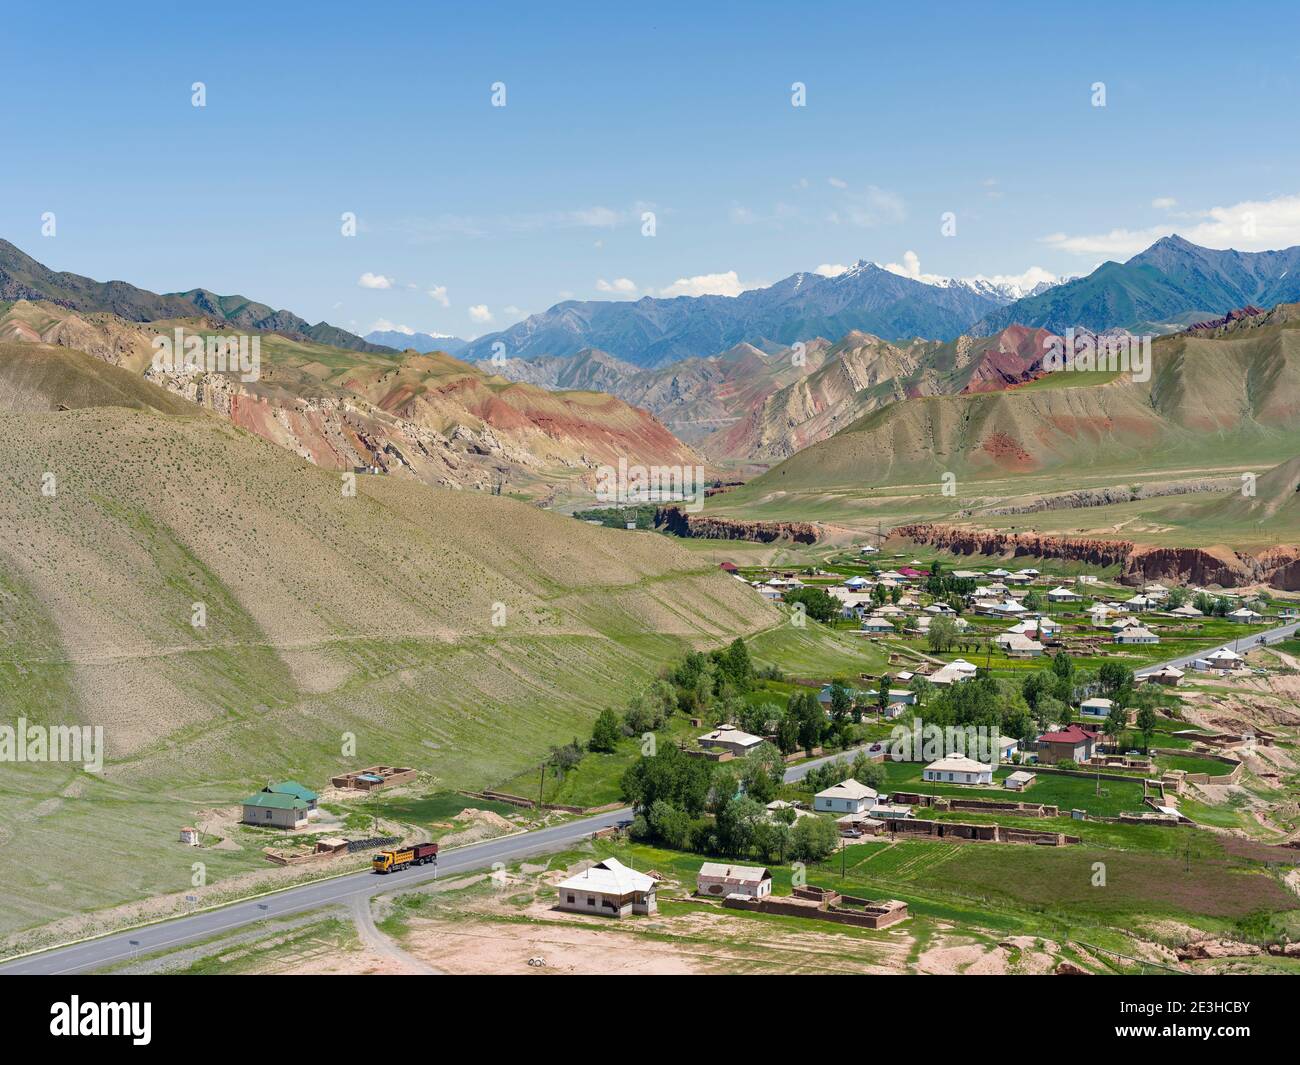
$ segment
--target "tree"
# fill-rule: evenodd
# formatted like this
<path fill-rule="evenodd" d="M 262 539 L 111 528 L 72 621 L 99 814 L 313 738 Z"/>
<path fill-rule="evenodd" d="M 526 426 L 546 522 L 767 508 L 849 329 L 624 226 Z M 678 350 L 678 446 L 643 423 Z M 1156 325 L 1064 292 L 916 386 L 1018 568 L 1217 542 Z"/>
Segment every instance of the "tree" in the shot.
<path fill-rule="evenodd" d="M 1044 606 L 1044 601 L 1042 596 L 1037 590 L 1031 590 L 1025 596 L 1023 600 L 1023 605 L 1027 611 L 1038 612 L 1043 610 Z"/>
<path fill-rule="evenodd" d="M 889 674 L 883 674 L 880 679 L 877 695 L 877 709 L 882 719 L 885 715 L 889 704 L 889 691 L 893 680 Z"/>
<path fill-rule="evenodd" d="M 838 827 L 834 821 L 828 818 L 813 816 L 798 819 L 790 831 L 790 852 L 792 858 L 809 862 L 818 862 L 830 854 L 839 843 Z"/>
<path fill-rule="evenodd" d="M 1138 730 L 1143 735 L 1144 749 L 1149 753 L 1152 736 L 1155 732 L 1158 720 L 1155 710 L 1150 704 L 1141 706 L 1138 710 L 1135 723 Z"/>
<path fill-rule="evenodd" d="M 615 751 L 623 734 L 622 725 L 617 714 L 611 709 L 607 708 L 598 715 L 593 728 L 593 734 L 588 746 L 590 750 L 595 752 L 610 753 Z"/>
<path fill-rule="evenodd" d="M 652 806 L 647 816 L 647 820 L 654 837 L 669 847 L 681 849 L 688 843 L 691 826 L 691 820 L 688 814 L 665 800 L 657 800 Z"/>
<path fill-rule="evenodd" d="M 737 692 L 746 692 L 751 689 L 754 676 L 754 671 L 747 647 L 742 638 L 736 638 L 725 651 L 719 652 L 715 660 L 721 673 L 733 686 Z"/>
<path fill-rule="evenodd" d="M 927 700 L 935 690 L 934 684 L 924 676 L 915 675 L 910 682 L 910 689 L 916 696 L 916 703 L 918 707 L 924 706 Z"/>
<path fill-rule="evenodd" d="M 1098 675 L 1098 680 L 1102 690 L 1106 697 L 1114 699 L 1122 692 L 1126 690 L 1131 691 L 1135 683 L 1135 677 L 1132 669 L 1128 668 L 1117 662 L 1105 662 L 1100 668 Z"/>
<path fill-rule="evenodd" d="M 801 721 L 798 715 L 789 708 L 782 717 L 777 729 L 777 745 L 783 755 L 788 755 L 798 751 Z"/>
<path fill-rule="evenodd" d="M 787 591 L 784 596 L 784 601 L 788 604 L 803 603 L 807 616 L 816 621 L 829 623 L 839 616 L 842 605 L 822 587 L 805 586 Z"/>
<path fill-rule="evenodd" d="M 952 647 L 957 635 L 956 621 L 941 615 L 935 617 L 931 620 L 927 636 L 927 645 L 932 654 L 942 654 L 948 652 Z"/>
<path fill-rule="evenodd" d="M 847 717 L 851 708 L 852 700 L 849 690 L 842 681 L 837 679 L 831 684 L 830 693 L 830 712 L 832 720 L 838 723 Z"/>
<path fill-rule="evenodd" d="M 1110 710 L 1106 719 L 1106 733 L 1113 737 L 1117 746 L 1122 746 L 1122 736 L 1128 726 L 1126 710 L 1117 702 Z"/>
<path fill-rule="evenodd" d="M 758 745 L 744 756 L 741 772 L 741 779 L 747 795 L 762 803 L 767 803 L 776 798 L 778 788 L 783 779 L 785 764 L 780 752 L 773 744 L 765 742 Z"/>

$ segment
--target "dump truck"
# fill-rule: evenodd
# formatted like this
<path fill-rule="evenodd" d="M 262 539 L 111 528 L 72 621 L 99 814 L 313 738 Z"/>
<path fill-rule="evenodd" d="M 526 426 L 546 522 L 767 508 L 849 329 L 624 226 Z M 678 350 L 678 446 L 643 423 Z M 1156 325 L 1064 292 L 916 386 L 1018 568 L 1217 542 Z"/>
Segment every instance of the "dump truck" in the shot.
<path fill-rule="evenodd" d="M 435 843 L 421 843 L 408 847 L 381 851 L 372 858 L 372 868 L 374 872 L 386 874 L 413 865 L 436 864 L 439 846 Z"/>

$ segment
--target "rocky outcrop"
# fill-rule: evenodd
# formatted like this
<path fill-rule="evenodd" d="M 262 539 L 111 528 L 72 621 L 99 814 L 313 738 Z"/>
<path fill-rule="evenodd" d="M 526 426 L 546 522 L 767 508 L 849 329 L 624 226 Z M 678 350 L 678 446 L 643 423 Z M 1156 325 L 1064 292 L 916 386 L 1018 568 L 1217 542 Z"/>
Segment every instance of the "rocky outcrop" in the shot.
<path fill-rule="evenodd" d="M 1050 536 L 1031 532 L 1009 533 L 924 523 L 899 526 L 893 532 L 907 539 L 962 555 L 1027 556 L 1085 561 L 1100 566 L 1123 564 L 1136 546 L 1131 541 Z"/>
<path fill-rule="evenodd" d="M 803 522 L 746 521 L 688 513 L 678 506 L 657 507 L 654 522 L 656 528 L 682 537 L 748 541 L 767 543 L 782 540 L 808 544 L 815 543 L 820 539 L 820 530 L 815 524 Z"/>
<path fill-rule="evenodd" d="M 1300 590 L 1300 547 L 1280 544 L 1256 555 L 1238 552 L 1221 545 L 1193 548 L 1139 545 L 1130 541 L 1056 536 L 1031 532 L 1012 533 L 925 523 L 900 526 L 894 530 L 895 535 L 957 554 L 1007 557 L 1026 556 L 1086 562 L 1098 566 L 1121 566 L 1121 583 L 1136 585 L 1155 580 L 1227 588 L 1266 583 L 1280 590 Z"/>

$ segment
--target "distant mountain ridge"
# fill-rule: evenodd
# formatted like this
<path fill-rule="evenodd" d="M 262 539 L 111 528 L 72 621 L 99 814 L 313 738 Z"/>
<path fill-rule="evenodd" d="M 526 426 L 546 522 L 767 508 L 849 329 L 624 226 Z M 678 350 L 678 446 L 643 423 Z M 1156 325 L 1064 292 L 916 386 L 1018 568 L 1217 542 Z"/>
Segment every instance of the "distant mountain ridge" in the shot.
<path fill-rule="evenodd" d="M 1245 252 L 1204 248 L 1175 235 L 1163 238 L 1124 263 L 1105 262 L 1090 274 L 993 310 L 972 327 L 973 334 L 993 334 L 1013 323 L 1061 332 L 1070 327 L 1082 327 L 1097 331 L 1120 328 L 1135 332 L 1169 333 L 1248 305 L 1268 307 L 1300 300 L 1300 246 L 1277 251 Z"/>
<path fill-rule="evenodd" d="M 784 347 L 820 336 L 842 336 L 857 329 L 890 339 L 954 337 L 1007 301 L 989 288 L 981 289 L 969 283 L 929 284 L 890 271 L 874 263 L 862 261 L 834 277 L 800 271 L 769 287 L 750 290 L 735 296 L 644 297 L 635 301 L 564 301 L 503 331 L 486 335 L 471 343 L 466 356 L 474 361 L 491 357 L 494 343 L 503 342 L 507 357 L 531 359 L 546 355 L 569 355 L 593 347 L 641 367 L 657 367 L 689 357 L 714 355 L 744 342 L 758 347 Z"/>
<path fill-rule="evenodd" d="M 221 296 L 201 288 L 179 293 L 158 294 L 121 281 L 99 282 L 79 274 L 52 271 L 9 242 L 0 238 L 0 300 L 44 300 L 81 313 L 107 312 L 125 320 L 140 322 L 205 315 L 241 328 L 275 332 L 294 340 L 306 340 L 361 352 L 384 353 L 393 349 L 372 344 L 355 335 L 323 321 L 313 325 L 288 310 L 277 310 L 242 296 Z"/>
<path fill-rule="evenodd" d="M 463 355 L 469 346 L 469 341 L 454 336 L 443 334 L 433 334 L 416 331 L 409 332 L 399 329 L 373 330 L 365 335 L 364 340 L 369 343 L 400 351 L 412 349 L 425 354 L 436 351 L 459 357 Z"/>
<path fill-rule="evenodd" d="M 524 359 L 571 355 L 590 347 L 644 368 L 657 368 L 686 358 L 711 356 L 745 343 L 768 352 L 817 337 L 842 337 L 855 330 L 893 343 L 919 338 L 948 342 L 962 335 L 994 336 L 1014 324 L 1061 333 L 1072 327 L 1099 333 L 1120 328 L 1133 332 L 1169 333 L 1248 305 L 1268 306 L 1300 300 L 1300 247 L 1260 252 L 1207 249 L 1170 235 L 1124 263 L 1106 262 L 1088 275 L 1057 282 L 1041 282 L 1024 291 L 1016 283 L 985 278 L 914 278 L 863 260 L 835 276 L 801 272 L 765 288 L 752 289 L 737 296 L 647 297 L 633 301 L 567 301 L 471 343 L 465 356 L 473 361 L 488 358 L 499 341 L 508 357 Z"/>

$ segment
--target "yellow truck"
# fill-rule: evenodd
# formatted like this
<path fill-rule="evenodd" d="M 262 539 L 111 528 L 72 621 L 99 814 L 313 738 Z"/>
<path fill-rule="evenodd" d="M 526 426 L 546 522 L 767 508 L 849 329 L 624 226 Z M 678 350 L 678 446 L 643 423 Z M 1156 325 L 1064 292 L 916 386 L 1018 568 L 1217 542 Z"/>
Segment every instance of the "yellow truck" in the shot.
<path fill-rule="evenodd" d="M 422 843 L 406 848 L 381 851 L 372 858 L 372 868 L 374 872 L 385 874 L 407 868 L 412 865 L 436 864 L 439 846 L 435 843 Z"/>

